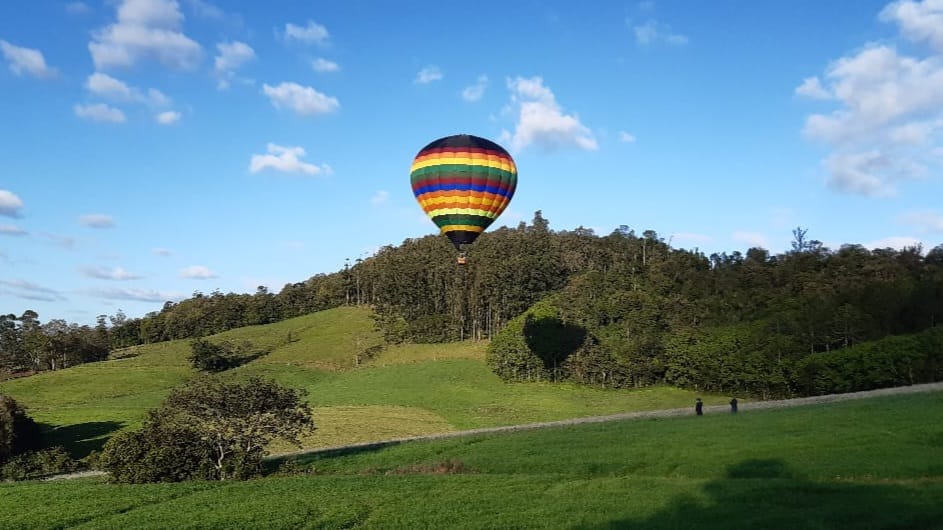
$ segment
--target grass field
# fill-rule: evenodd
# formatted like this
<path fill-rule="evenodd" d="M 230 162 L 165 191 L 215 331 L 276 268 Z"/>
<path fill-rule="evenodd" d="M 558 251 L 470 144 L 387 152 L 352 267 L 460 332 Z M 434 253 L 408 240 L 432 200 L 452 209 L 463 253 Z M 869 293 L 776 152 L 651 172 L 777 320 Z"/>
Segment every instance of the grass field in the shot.
<path fill-rule="evenodd" d="M 256 348 L 270 350 L 269 354 L 223 375 L 236 378 L 261 375 L 290 386 L 308 390 L 318 430 L 304 441 L 305 447 L 313 448 L 450 431 L 632 411 L 693 406 L 695 393 L 666 387 L 612 391 L 567 385 L 502 383 L 484 364 L 485 342 L 432 345 L 397 345 L 358 365 L 355 353 L 380 343 L 367 308 L 344 307 L 267 325 L 241 328 L 213 336 L 211 340 L 251 341 Z M 116 430 L 137 427 L 148 409 L 158 406 L 171 389 L 197 374 L 188 364 L 189 341 L 176 341 L 135 347 L 121 352 L 121 358 L 0 383 L 0 391 L 27 406 L 32 417 L 44 425 L 50 445 L 63 445 L 79 458 L 99 446 Z M 721 396 L 702 396 L 707 404 L 723 404 L 728 398 Z M 297 448 L 276 445 L 271 449 L 279 451 Z"/>
<path fill-rule="evenodd" d="M 338 455 L 308 456 L 297 463 L 310 474 L 268 478 L 239 483 L 199 483 L 126 486 L 106 484 L 96 479 L 49 483 L 0 484 L 0 528 L 129 528 L 152 527 L 195 528 L 610 528 L 786 529 L 943 528 L 943 393 L 938 392 L 742 413 L 623 421 L 405 444 Z"/>

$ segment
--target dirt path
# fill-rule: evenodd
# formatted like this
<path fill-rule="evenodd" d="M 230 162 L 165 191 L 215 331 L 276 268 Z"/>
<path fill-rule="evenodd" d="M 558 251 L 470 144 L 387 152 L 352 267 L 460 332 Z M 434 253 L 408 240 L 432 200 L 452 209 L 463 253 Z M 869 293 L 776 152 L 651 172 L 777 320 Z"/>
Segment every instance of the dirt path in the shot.
<path fill-rule="evenodd" d="M 279 459 L 287 457 L 351 452 L 363 449 L 375 449 L 415 441 L 444 439 L 476 435 L 519 431 L 573 425 L 617 421 L 643 418 L 685 416 L 693 414 L 693 407 L 645 411 L 567 419 L 555 421 L 457 431 L 437 434 L 416 436 L 298 451 L 269 456 L 266 460 Z M 884 396 L 943 391 L 943 382 L 933 383 L 849 393 L 771 401 L 743 402 L 738 407 L 741 412 L 756 410 L 793 407 L 815 404 L 837 402 Z M 42 480 L 58 480 L 102 476 L 107 473 L 100 471 L 84 471 L 75 473 L 51 476 Z M 725 405 L 718 406 L 704 406 L 704 414 L 729 413 L 729 407 Z"/>

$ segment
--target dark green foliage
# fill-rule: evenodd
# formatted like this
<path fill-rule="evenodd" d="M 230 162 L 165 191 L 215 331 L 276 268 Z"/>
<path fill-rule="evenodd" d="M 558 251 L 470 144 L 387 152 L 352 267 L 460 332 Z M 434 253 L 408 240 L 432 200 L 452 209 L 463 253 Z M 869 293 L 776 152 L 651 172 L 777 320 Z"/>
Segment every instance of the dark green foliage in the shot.
<path fill-rule="evenodd" d="M 99 460 L 102 468 L 110 471 L 116 481 L 129 483 L 170 482 L 198 479 L 247 479 L 259 475 L 266 445 L 275 438 L 297 443 L 300 435 L 313 429 L 310 407 L 303 401 L 304 391 L 286 388 L 273 381 L 255 378 L 242 382 L 225 382 L 213 377 L 202 377 L 191 381 L 171 393 L 159 409 L 150 411 L 141 429 L 116 435 L 105 446 Z"/>
<path fill-rule="evenodd" d="M 0 467 L 0 480 L 23 480 L 61 473 L 66 473 L 74 471 L 78 468 L 78 463 L 61 447 L 54 447 L 36 451 L 30 451 L 15 456 Z"/>
<path fill-rule="evenodd" d="M 141 429 L 117 434 L 106 443 L 98 460 L 99 467 L 111 474 L 112 480 L 122 483 L 173 482 L 202 479 L 207 480 L 217 478 L 213 448 L 195 428 L 171 410 L 159 409 L 150 411 Z"/>
<path fill-rule="evenodd" d="M 0 395 L 0 465 L 2 465 L 13 457 L 35 449 L 40 446 L 40 433 L 38 425 L 26 413 L 25 409 L 21 406 L 11 397 Z"/>
<path fill-rule="evenodd" d="M 795 384 L 797 392 L 803 395 L 816 395 L 857 391 L 930 382 L 943 380 L 943 327 L 936 327 L 917 334 L 889 337 L 876 341 L 857 345 L 827 353 L 818 353 L 807 356 L 797 363 L 795 369 Z"/>
<path fill-rule="evenodd" d="M 191 354 L 188 359 L 196 370 L 207 372 L 219 372 L 234 368 L 262 356 L 265 352 L 253 351 L 253 345 L 248 340 L 238 344 L 231 341 L 224 341 L 218 344 L 202 339 L 196 339 L 191 342 Z"/>

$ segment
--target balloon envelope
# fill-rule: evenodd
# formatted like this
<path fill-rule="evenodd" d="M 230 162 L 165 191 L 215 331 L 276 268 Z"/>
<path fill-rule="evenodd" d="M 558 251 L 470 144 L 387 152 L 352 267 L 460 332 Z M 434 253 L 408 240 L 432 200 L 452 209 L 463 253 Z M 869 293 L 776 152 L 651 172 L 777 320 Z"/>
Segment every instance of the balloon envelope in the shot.
<path fill-rule="evenodd" d="M 463 244 L 470 244 L 505 210 L 515 191 L 517 183 L 517 171 L 515 163 L 509 153 L 499 145 L 489 140 L 471 135 L 455 135 L 435 140 L 420 150 L 413 162 L 411 170 L 411 184 L 415 197 L 425 212 L 459 250 Z"/>

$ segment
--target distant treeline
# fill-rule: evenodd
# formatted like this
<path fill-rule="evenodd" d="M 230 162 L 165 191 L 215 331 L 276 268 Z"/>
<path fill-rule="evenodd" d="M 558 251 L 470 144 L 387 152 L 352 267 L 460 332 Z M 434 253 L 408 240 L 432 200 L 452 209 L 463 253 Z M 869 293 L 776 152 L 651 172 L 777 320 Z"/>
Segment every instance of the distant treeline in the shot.
<path fill-rule="evenodd" d="M 794 372 L 800 359 L 893 335 L 912 334 L 943 323 L 943 244 L 923 253 L 920 248 L 868 250 L 858 244 L 829 249 L 795 228 L 791 250 L 774 256 L 762 248 L 707 256 L 696 250 L 675 249 L 653 230 L 637 234 L 625 225 L 602 237 L 587 228 L 554 232 L 538 210 L 531 223 L 486 232 L 468 250 L 467 264 L 457 265 L 454 250 L 445 238 L 432 235 L 381 248 L 375 255 L 345 266 L 342 270 L 285 286 L 277 295 L 261 287 L 253 294 L 199 293 L 140 318 L 100 316 L 96 328 L 57 323 L 40 325 L 35 314 L 0 319 L 0 364 L 8 369 L 49 369 L 99 358 L 109 349 L 182 338 L 196 338 L 247 325 L 264 324 L 346 304 L 365 304 L 374 307 L 377 325 L 389 342 L 433 342 L 493 338 L 500 345 L 500 332 L 521 334 L 531 353 L 541 361 L 509 379 L 567 379 L 607 386 L 642 386 L 664 382 L 710 390 L 734 390 L 769 395 L 801 392 Z M 37 335 L 53 338 L 65 333 L 75 335 L 82 354 L 64 355 Z M 36 346 L 45 347 L 46 354 L 36 355 Z"/>

